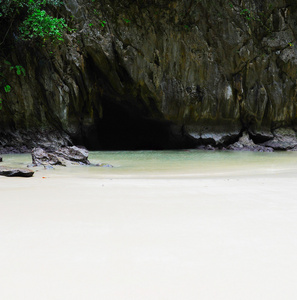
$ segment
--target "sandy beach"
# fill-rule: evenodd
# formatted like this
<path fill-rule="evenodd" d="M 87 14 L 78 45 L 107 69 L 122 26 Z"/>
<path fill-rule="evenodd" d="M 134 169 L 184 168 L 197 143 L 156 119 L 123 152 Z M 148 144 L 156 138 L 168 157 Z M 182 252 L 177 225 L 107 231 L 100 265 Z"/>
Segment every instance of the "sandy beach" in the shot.
<path fill-rule="evenodd" d="M 230 172 L 209 178 L 201 178 L 187 174 L 171 177 L 162 176 L 158 178 L 135 176 L 100 176 L 93 178 L 86 176 L 58 175 L 44 171 L 37 172 L 32 179 L 13 178 L 0 178 L 0 298 L 12 300 L 25 299 L 35 300 L 72 299 L 213 299 L 296 299 L 297 295 L 297 195 L 296 172 L 278 167 L 274 174 L 242 175 Z"/>

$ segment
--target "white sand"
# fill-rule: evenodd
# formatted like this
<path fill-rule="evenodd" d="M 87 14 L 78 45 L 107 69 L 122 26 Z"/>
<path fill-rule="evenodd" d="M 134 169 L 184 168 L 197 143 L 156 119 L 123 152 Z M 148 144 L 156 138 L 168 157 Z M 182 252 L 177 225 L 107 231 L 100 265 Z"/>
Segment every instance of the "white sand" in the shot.
<path fill-rule="evenodd" d="M 0 299 L 7 300 L 23 299 L 38 300 L 111 299 L 164 300 L 231 299 L 292 300 L 297 298 L 297 174 L 258 175 L 257 177 L 229 175 L 205 179 L 197 178 L 175 178 L 117 179 L 65 177 L 54 176 L 49 173 L 40 172 L 30 179 L 0 178 Z"/>

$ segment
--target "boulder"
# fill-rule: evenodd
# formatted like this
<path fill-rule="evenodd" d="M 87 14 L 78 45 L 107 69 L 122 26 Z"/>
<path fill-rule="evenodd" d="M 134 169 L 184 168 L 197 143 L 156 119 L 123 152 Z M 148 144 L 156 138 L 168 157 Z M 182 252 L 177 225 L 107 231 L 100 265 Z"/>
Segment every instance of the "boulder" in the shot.
<path fill-rule="evenodd" d="M 262 145 L 266 147 L 270 147 L 276 150 L 289 150 L 294 148 L 297 147 L 297 141 L 296 134 L 294 130 L 290 128 L 278 128 L 272 133 L 274 134 L 274 138 L 268 141 L 261 144 Z"/>
<path fill-rule="evenodd" d="M 228 146 L 226 150 L 244 151 L 264 152 L 273 152 L 273 149 L 269 147 L 267 147 L 260 145 L 254 143 L 250 138 L 247 132 L 244 132 L 242 136 L 238 141 L 233 144 Z"/>
<path fill-rule="evenodd" d="M 65 147 L 61 148 L 56 151 L 51 153 L 47 152 L 41 148 L 34 148 L 32 151 L 32 166 L 36 166 L 43 165 L 43 166 L 50 165 L 59 165 L 66 166 L 69 164 L 90 165 L 88 158 L 88 150 L 74 146 L 70 147 Z"/>
<path fill-rule="evenodd" d="M 54 152 L 54 155 L 61 159 L 61 158 L 67 161 L 76 162 L 82 165 L 90 165 L 90 163 L 88 159 L 88 150 L 84 148 L 80 148 L 76 146 L 71 146 L 73 147 L 64 147 Z"/>
<path fill-rule="evenodd" d="M 4 167 L 0 167 L 0 175 L 10 177 L 32 177 L 34 173 L 35 172 L 29 169 L 24 169 L 14 168 L 6 167 L 2 166 Z"/>
<path fill-rule="evenodd" d="M 41 148 L 33 148 L 32 153 L 32 166 L 47 165 L 61 165 L 66 166 L 66 163 L 64 159 L 61 159 L 54 154 L 53 153 L 49 153 L 44 150 Z"/>
<path fill-rule="evenodd" d="M 0 158 L 0 162 L 4 161 L 3 160 L 1 156 Z"/>

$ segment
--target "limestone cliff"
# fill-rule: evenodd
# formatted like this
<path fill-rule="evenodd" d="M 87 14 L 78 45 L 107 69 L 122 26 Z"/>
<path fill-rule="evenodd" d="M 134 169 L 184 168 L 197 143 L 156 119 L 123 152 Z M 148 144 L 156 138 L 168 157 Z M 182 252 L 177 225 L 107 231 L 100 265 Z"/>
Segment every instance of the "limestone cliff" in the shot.
<path fill-rule="evenodd" d="M 256 144 L 275 140 L 280 128 L 290 128 L 293 143 L 286 148 L 295 146 L 296 107 L 297 99 L 297 3 L 293 0 L 251 0 L 247 1 L 233 0 L 181 0 L 177 1 L 151 0 L 125 0 L 121 1 L 105 0 L 65 0 L 59 14 L 64 16 L 72 30 L 65 33 L 63 44 L 42 46 L 20 40 L 15 32 L 12 51 L 6 53 L 5 59 L 16 65 L 22 65 L 26 71 L 26 76 L 19 76 L 2 65 L 3 71 L 12 88 L 10 93 L 1 92 L 3 106 L 0 113 L 1 140 L 3 145 L 24 144 L 29 146 L 42 143 L 81 144 L 91 149 L 153 149 L 194 147 L 200 144 L 227 145 L 238 140 L 243 131 L 247 131 Z"/>

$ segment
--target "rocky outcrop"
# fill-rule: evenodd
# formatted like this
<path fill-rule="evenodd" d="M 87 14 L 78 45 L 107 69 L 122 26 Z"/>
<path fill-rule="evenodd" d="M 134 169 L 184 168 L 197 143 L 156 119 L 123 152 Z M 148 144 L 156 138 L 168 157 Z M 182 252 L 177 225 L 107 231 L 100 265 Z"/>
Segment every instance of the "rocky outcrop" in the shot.
<path fill-rule="evenodd" d="M 297 147 L 297 140 L 295 131 L 293 129 L 289 128 L 280 128 L 282 129 L 278 129 L 273 132 L 274 136 L 273 139 L 270 140 L 264 143 L 262 143 L 263 146 L 270 147 L 276 150 L 289 150 Z"/>
<path fill-rule="evenodd" d="M 65 147 L 61 148 L 54 152 L 50 153 L 46 152 L 43 148 L 34 148 L 32 151 L 32 167 L 40 166 L 41 165 L 45 166 L 52 165 L 50 166 L 57 165 L 66 166 L 70 164 L 83 165 L 90 165 L 88 158 L 88 150 L 74 146 L 72 147 Z"/>
<path fill-rule="evenodd" d="M 262 145 L 258 145 L 254 143 L 252 139 L 251 140 L 247 132 L 244 132 L 243 134 L 238 141 L 233 144 L 228 146 L 227 149 L 229 150 L 244 151 L 263 152 L 274 152 L 273 147 L 270 147 Z"/>
<path fill-rule="evenodd" d="M 19 76 L 4 66 L 3 72 L 12 87 L 11 93 L 1 92 L 0 98 L 4 99 L 0 117 L 0 145 L 24 145 L 25 138 L 31 131 L 56 132 L 63 135 L 60 146 L 72 143 L 83 145 L 90 149 L 153 149 L 186 148 L 209 145 L 213 147 L 227 147 L 237 141 L 243 131 L 248 132 L 254 143 L 278 149 L 294 148 L 295 141 L 297 82 L 297 29 L 295 25 L 297 18 L 297 2 L 290 0 L 257 1 L 253 0 L 211 1 L 207 0 L 193 1 L 135 0 L 112 1 L 65 0 L 60 14 L 64 15 L 73 30 L 66 32 L 64 44 L 41 47 L 19 40 L 15 31 L 13 43 L 14 51 L 6 53 L 6 59 L 14 65 L 23 65 L 27 76 Z M 290 138 L 277 132 L 282 128 L 291 128 Z M 22 139 L 16 140 L 6 134 L 20 132 Z M 38 146 L 38 142 L 27 143 L 28 147 Z"/>
<path fill-rule="evenodd" d="M 34 171 L 30 170 L 31 169 L 26 169 L 12 168 L 8 167 L 0 166 L 0 174 L 1 176 L 12 177 L 31 177 L 34 175 Z"/>
<path fill-rule="evenodd" d="M 0 153 L 6 154 L 7 153 L 29 153 L 33 148 L 37 147 L 41 147 L 47 151 L 53 151 L 61 147 L 64 147 L 70 144 L 72 144 L 68 135 L 63 132 L 59 132 L 58 130 L 42 130 L 38 129 L 30 130 L 32 129 L 26 130 L 22 129 L 20 130 L 9 130 L 0 132 Z M 1 110 L 0 112 L 0 119 L 1 117 Z"/>

